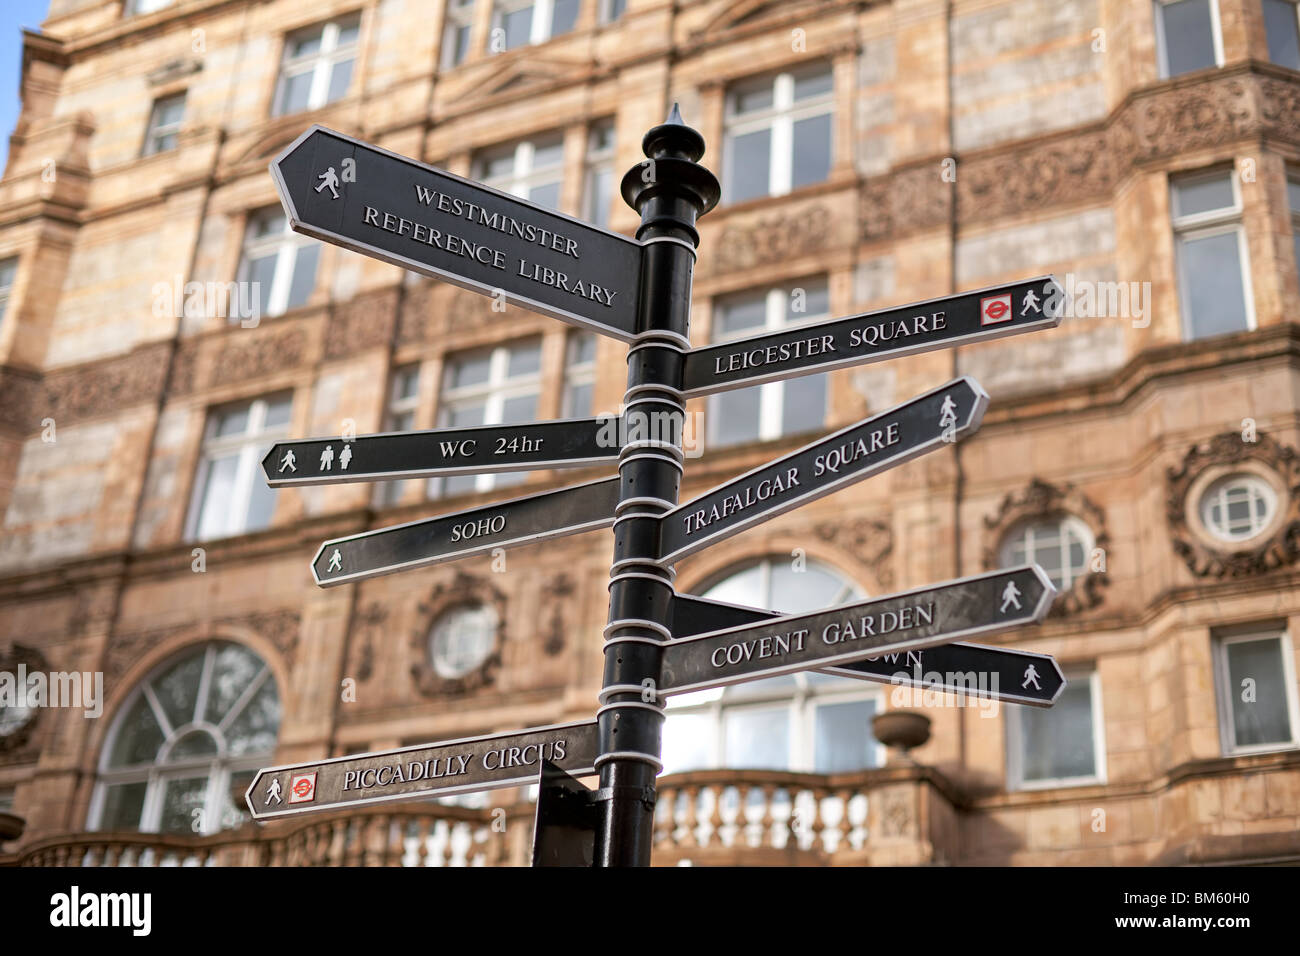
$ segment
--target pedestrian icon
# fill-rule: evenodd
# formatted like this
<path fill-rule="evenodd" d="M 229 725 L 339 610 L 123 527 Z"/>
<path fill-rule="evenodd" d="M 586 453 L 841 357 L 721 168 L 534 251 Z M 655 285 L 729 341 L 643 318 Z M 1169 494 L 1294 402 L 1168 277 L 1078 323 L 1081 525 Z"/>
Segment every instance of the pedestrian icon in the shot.
<path fill-rule="evenodd" d="M 331 192 L 333 199 L 338 199 L 339 195 L 337 188 L 339 181 L 337 174 L 333 166 L 330 166 L 326 172 L 317 177 L 317 178 L 323 181 L 314 189 L 319 194 L 323 189 L 328 188 Z"/>
<path fill-rule="evenodd" d="M 282 799 L 280 795 L 281 789 L 279 778 L 273 777 L 267 792 L 266 801 L 266 805 L 270 805 L 271 801 L 274 799 L 276 803 L 283 803 Z"/>
<path fill-rule="evenodd" d="M 297 471 L 296 464 L 296 456 L 293 450 L 289 448 L 286 452 L 281 461 L 279 471 L 283 473 L 286 467 L 295 472 Z"/>
<path fill-rule="evenodd" d="M 327 571 L 331 572 L 341 570 L 341 555 L 340 550 L 336 548 L 331 556 Z"/>
<path fill-rule="evenodd" d="M 1020 592 L 1013 580 L 1008 582 L 1002 594 L 1002 603 L 1000 609 L 1000 613 L 1007 613 L 1009 606 L 1017 610 L 1021 609 L 1021 605 L 1019 600 Z"/>
<path fill-rule="evenodd" d="M 1027 668 L 1024 674 L 1024 680 L 1022 683 L 1022 688 L 1027 688 L 1031 682 L 1036 690 L 1042 689 L 1038 679 L 1039 675 L 1032 662 Z"/>
<path fill-rule="evenodd" d="M 334 453 L 331 445 L 327 445 L 325 449 L 321 453 L 319 465 L 320 470 L 325 471 L 331 470 L 334 457 Z"/>
<path fill-rule="evenodd" d="M 1030 309 L 1041 314 L 1041 309 L 1039 304 L 1039 300 L 1032 288 L 1026 291 L 1024 302 L 1021 313 L 1021 316 L 1027 315 Z"/>
<path fill-rule="evenodd" d="M 352 458 L 352 453 L 350 444 L 345 443 L 344 447 L 339 457 L 340 466 L 342 470 L 346 470 Z"/>
<path fill-rule="evenodd" d="M 946 395 L 941 408 L 940 428 L 946 429 L 957 426 L 957 415 L 955 403 L 951 395 Z"/>

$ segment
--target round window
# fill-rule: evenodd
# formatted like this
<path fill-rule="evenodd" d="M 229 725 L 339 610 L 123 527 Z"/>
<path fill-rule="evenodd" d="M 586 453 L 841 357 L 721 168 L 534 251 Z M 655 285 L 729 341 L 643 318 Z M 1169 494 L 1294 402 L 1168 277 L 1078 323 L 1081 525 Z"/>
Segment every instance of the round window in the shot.
<path fill-rule="evenodd" d="M 490 656 L 495 645 L 497 618 L 495 611 L 488 605 L 457 607 L 446 612 L 435 621 L 430 636 L 430 654 L 433 667 L 439 676 L 449 679 L 459 678 L 481 666 Z"/>
<path fill-rule="evenodd" d="M 1206 490 L 1199 501 L 1199 512 L 1202 523 L 1211 534 L 1225 542 L 1238 542 L 1251 538 L 1268 526 L 1275 512 L 1277 504 L 1276 494 L 1268 482 L 1253 474 L 1235 473 L 1215 481 Z"/>
<path fill-rule="evenodd" d="M 1032 562 L 1040 565 L 1058 589 L 1069 589 L 1075 580 L 1087 573 L 1089 560 L 1094 544 L 1092 532 L 1086 524 L 1074 516 L 1064 515 L 1045 519 L 1035 519 L 1022 523 L 1011 531 L 1003 541 L 1000 556 L 1003 566 L 1011 566 Z"/>

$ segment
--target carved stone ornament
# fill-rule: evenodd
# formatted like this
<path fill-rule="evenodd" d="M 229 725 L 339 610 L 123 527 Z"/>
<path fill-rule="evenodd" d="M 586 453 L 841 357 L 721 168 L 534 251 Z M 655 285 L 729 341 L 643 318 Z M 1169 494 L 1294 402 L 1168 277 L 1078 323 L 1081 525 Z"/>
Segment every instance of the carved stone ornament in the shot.
<path fill-rule="evenodd" d="M 501 665 L 505 633 L 506 600 L 504 595 L 487 581 L 460 571 L 455 577 L 434 587 L 426 601 L 420 604 L 420 625 L 414 632 L 411 643 L 414 660 L 410 670 L 418 692 L 426 698 L 462 694 L 490 685 Z M 448 678 L 438 673 L 433 664 L 430 643 L 431 630 L 441 616 L 458 607 L 489 605 L 495 612 L 497 624 L 493 648 L 478 667 L 458 677 Z"/>
<path fill-rule="evenodd" d="M 1170 526 L 1172 547 L 1194 575 L 1204 578 L 1234 578 L 1265 573 L 1295 563 L 1300 555 L 1300 455 L 1292 448 L 1260 433 L 1254 441 L 1244 440 L 1240 432 L 1225 432 L 1190 447 L 1179 466 L 1167 468 L 1167 519 Z M 1250 472 L 1275 485 L 1280 482 L 1283 492 L 1279 497 L 1279 512 L 1262 532 L 1239 546 L 1211 537 L 1206 530 L 1188 519 L 1198 508 L 1200 495 L 1211 482 L 1235 470 Z"/>
<path fill-rule="evenodd" d="M 0 733 L 0 757 L 5 759 L 22 754 L 31 749 L 34 742 L 34 734 L 43 712 L 40 707 L 29 709 L 24 719 L 13 726 L 8 726 L 8 722 L 0 722 L 0 727 L 4 728 Z M 26 674 L 49 672 L 48 663 L 38 650 L 15 643 L 6 651 L 0 653 L 0 674 L 4 674 L 5 683 L 13 682 L 12 687 L 16 693 L 19 666 L 24 665 Z M 0 697 L 0 702 L 4 702 L 4 697 Z M 5 712 L 0 708 L 0 715 Z"/>
<path fill-rule="evenodd" d="M 556 656 L 562 651 L 565 645 L 564 631 L 565 627 L 564 610 L 571 605 L 571 598 L 577 588 L 571 576 L 565 573 L 559 573 L 544 586 L 543 593 L 550 607 L 551 613 L 546 627 L 542 650 L 549 656 Z"/>
<path fill-rule="evenodd" d="M 748 217 L 727 223 L 709 252 L 710 272 L 716 273 L 742 270 L 782 261 L 820 251 L 826 247 L 834 234 L 830 209 L 823 203 L 761 216 Z"/>
<path fill-rule="evenodd" d="M 1093 533 L 1093 547 L 1105 554 L 1110 547 L 1105 512 L 1072 485 L 1058 486 L 1035 478 L 1022 491 L 1009 493 L 1003 500 L 995 514 L 984 517 L 986 536 L 983 560 L 985 569 L 994 570 L 1001 567 L 1001 545 L 1008 534 L 1024 522 L 1036 519 L 1044 520 L 1072 516 L 1084 522 Z M 1070 586 L 1057 595 L 1050 613 L 1053 617 L 1079 613 L 1097 607 L 1103 600 L 1102 590 L 1110 585 L 1109 577 L 1102 571 L 1093 572 L 1090 554 L 1087 570 L 1073 580 Z"/>
<path fill-rule="evenodd" d="M 892 526 L 885 521 L 868 518 L 840 522 L 823 522 L 814 527 L 814 532 L 823 540 L 853 555 L 870 567 L 879 584 L 886 589 L 893 587 L 894 577 L 891 560 L 893 545 Z"/>

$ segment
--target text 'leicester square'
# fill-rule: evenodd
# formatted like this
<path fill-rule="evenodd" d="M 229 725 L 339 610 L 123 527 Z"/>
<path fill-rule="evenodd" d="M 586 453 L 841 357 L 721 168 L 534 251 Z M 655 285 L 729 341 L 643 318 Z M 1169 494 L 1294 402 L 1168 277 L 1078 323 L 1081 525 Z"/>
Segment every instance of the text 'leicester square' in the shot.
<path fill-rule="evenodd" d="M 271 170 L 294 230 L 629 343 L 623 419 L 579 419 L 279 441 L 262 462 L 270 486 L 609 465 L 606 478 L 324 542 L 310 565 L 315 581 L 325 587 L 595 529 L 614 529 L 603 683 L 593 720 L 263 769 L 253 779 L 245 798 L 255 820 L 365 803 L 539 783 L 534 865 L 648 865 L 665 700 L 672 695 L 802 670 L 959 691 L 1050 707 L 1066 684 L 1051 656 L 966 642 L 1044 620 L 1056 592 L 1045 572 L 1032 563 L 792 616 L 676 593 L 674 562 L 783 513 L 975 434 L 991 399 L 975 379 L 962 376 L 749 471 L 687 502 L 678 501 L 686 400 L 700 395 L 1054 327 L 1063 313 L 1062 290 L 1050 275 L 701 348 L 690 343 L 690 286 L 699 237 L 694 223 L 720 199 L 718 179 L 699 163 L 706 144 L 674 109 L 643 138 L 645 160 L 622 178 L 622 196 L 642 217 L 634 240 L 321 127 L 310 128 L 272 163 Z M 667 435 L 644 436 L 620 426 L 636 413 L 674 421 Z M 959 677 L 979 670 L 995 677 L 992 691 Z M 589 790 L 571 778 L 599 774 L 599 789 Z"/>

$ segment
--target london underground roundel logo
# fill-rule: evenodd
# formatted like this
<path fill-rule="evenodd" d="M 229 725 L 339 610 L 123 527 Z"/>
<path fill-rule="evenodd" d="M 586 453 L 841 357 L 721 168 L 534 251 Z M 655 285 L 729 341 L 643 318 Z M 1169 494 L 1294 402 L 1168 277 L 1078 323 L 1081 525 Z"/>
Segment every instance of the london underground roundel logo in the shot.
<path fill-rule="evenodd" d="M 293 775 L 290 785 L 290 803 L 301 803 L 313 801 L 315 794 L 317 773 L 314 771 L 309 773 Z"/>
<path fill-rule="evenodd" d="M 1010 293 L 1001 296 L 988 297 L 981 300 L 980 309 L 981 325 L 990 325 L 1008 321 L 1013 317 Z"/>

